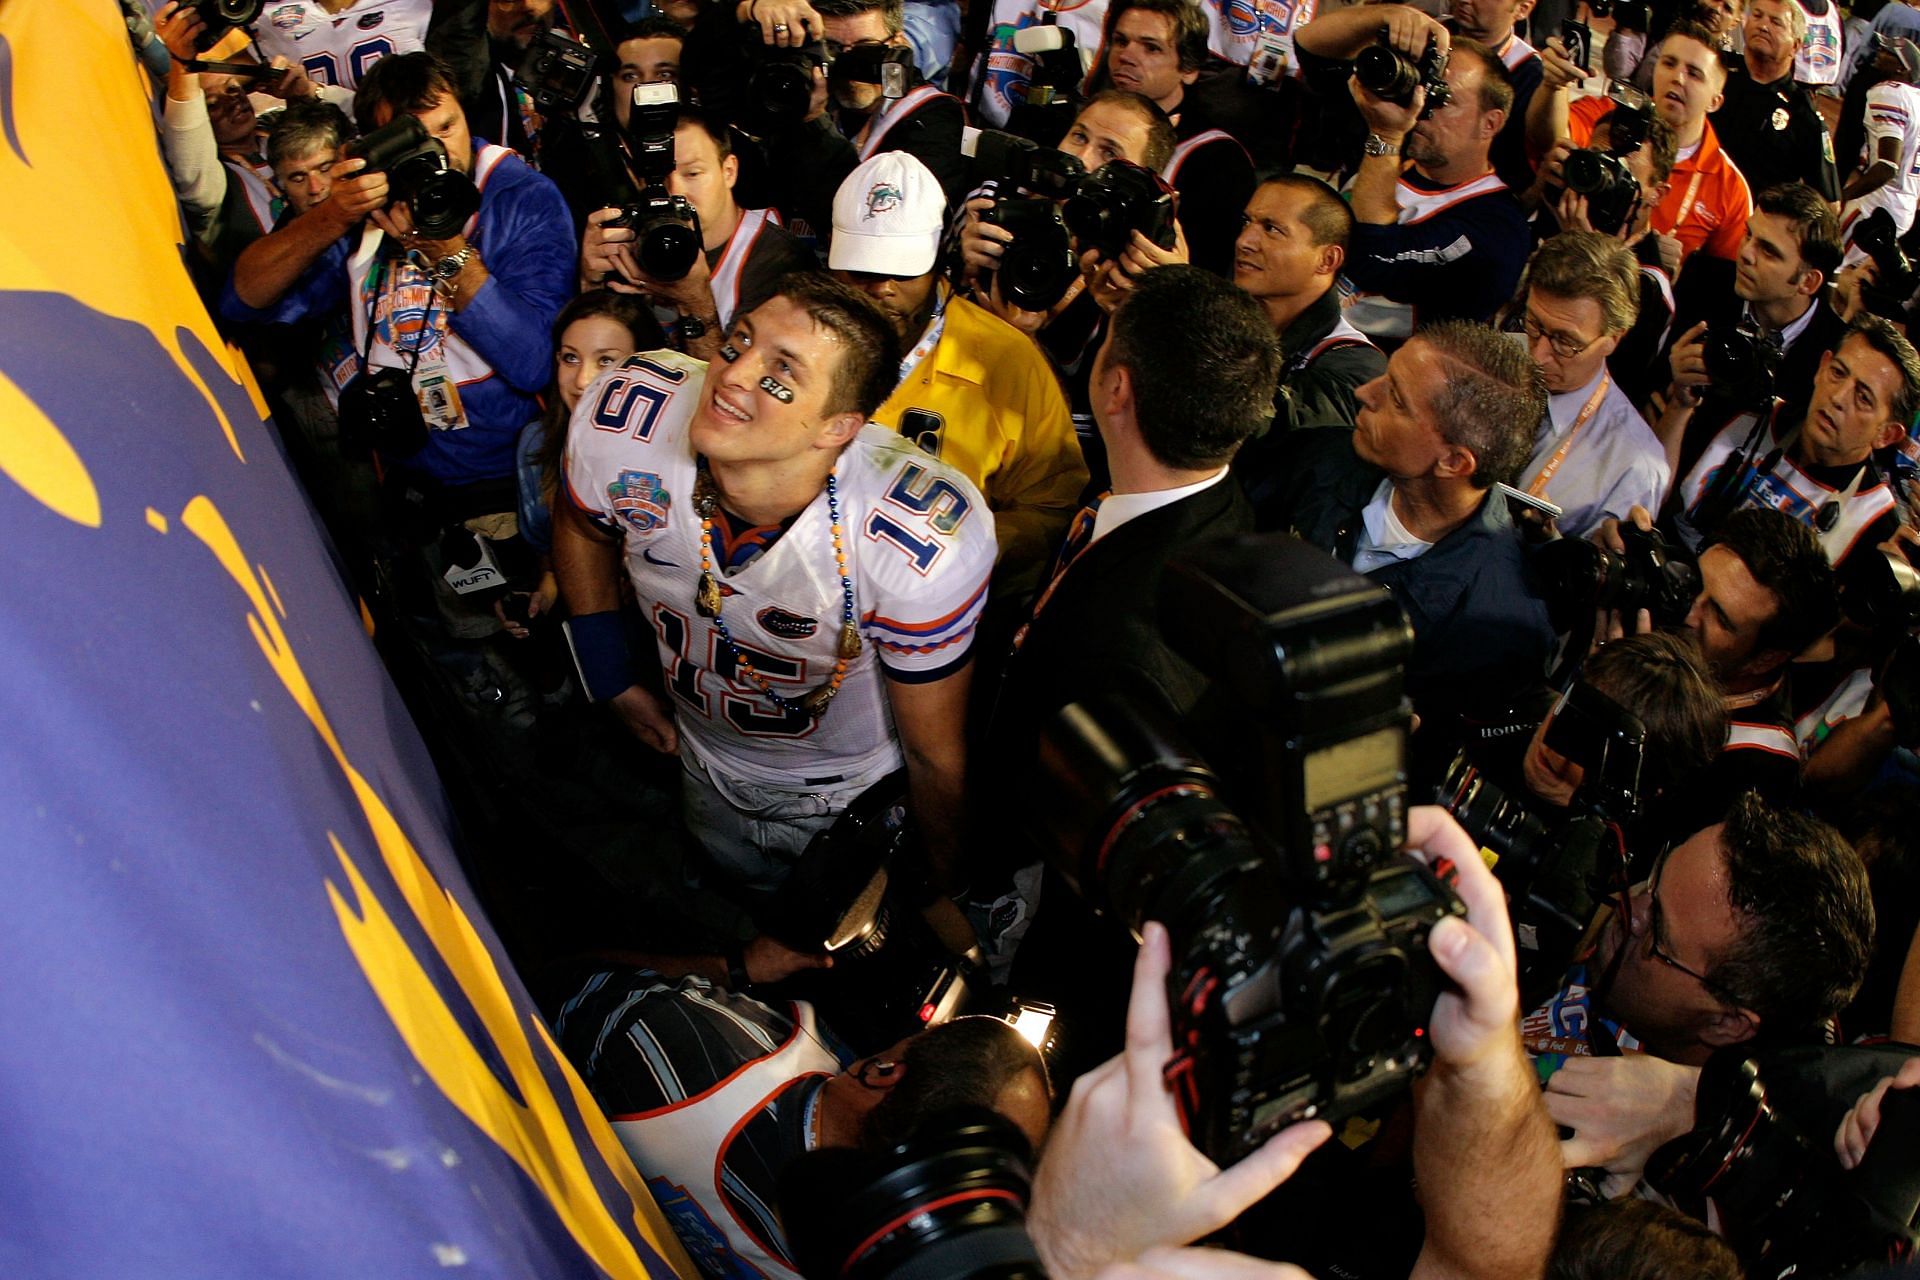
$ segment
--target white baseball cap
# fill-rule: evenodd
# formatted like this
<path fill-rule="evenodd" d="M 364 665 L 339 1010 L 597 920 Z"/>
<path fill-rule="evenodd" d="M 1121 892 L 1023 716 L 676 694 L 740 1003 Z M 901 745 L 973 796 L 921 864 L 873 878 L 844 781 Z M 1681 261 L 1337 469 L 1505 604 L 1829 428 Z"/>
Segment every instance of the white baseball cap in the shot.
<path fill-rule="evenodd" d="M 833 229 L 828 258 L 829 269 L 907 278 L 924 275 L 935 267 L 944 226 L 945 196 L 936 178 L 921 160 L 902 151 L 885 151 L 860 164 L 842 183 L 833 200 Z"/>

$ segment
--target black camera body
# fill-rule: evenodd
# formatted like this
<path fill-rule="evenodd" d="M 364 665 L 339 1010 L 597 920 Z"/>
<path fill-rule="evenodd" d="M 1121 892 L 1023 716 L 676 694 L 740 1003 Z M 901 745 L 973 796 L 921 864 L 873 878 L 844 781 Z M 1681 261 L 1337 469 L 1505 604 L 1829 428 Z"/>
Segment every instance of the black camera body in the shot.
<path fill-rule="evenodd" d="M 634 199 L 622 203 L 619 215 L 601 225 L 634 230 L 634 252 L 642 270 L 653 279 L 667 281 L 684 279 L 703 250 L 701 226 L 697 211 L 685 197 L 670 193 L 665 182 L 676 166 L 675 130 L 678 119 L 678 92 L 673 84 L 635 85 L 627 133 L 634 169 L 644 184 Z"/>
<path fill-rule="evenodd" d="M 1853 1170 L 1843 1170 L 1835 1156 L 1832 1137 L 1839 1103 L 1866 1091 L 1875 1076 L 1896 1072 L 1904 1058 L 1895 1051 L 1860 1048 L 1777 1050 L 1757 1059 L 1738 1046 L 1715 1054 L 1700 1072 L 1693 1131 L 1656 1150 L 1645 1171 L 1648 1183 L 1686 1206 L 1711 1195 L 1726 1237 L 1751 1280 L 1825 1280 L 1829 1277 L 1890 1275 L 1889 1264 L 1911 1261 L 1920 1251 L 1920 1237 L 1913 1225 L 1920 1197 L 1920 1092 L 1891 1088 L 1880 1103 L 1880 1121 L 1864 1157 Z"/>
<path fill-rule="evenodd" d="M 874 43 L 863 43 L 846 47 L 826 64 L 829 83 L 833 85 L 863 84 L 881 86 L 885 98 L 901 98 L 917 78 L 911 48 Z"/>
<path fill-rule="evenodd" d="M 601 59 L 590 47 L 558 30 L 549 28 L 530 44 L 514 72 L 514 77 L 543 112 L 576 111 L 585 100 L 601 69 Z"/>
<path fill-rule="evenodd" d="M 366 159 L 365 172 L 382 172 L 387 175 L 391 202 L 408 204 L 415 230 L 428 239 L 446 239 L 456 235 L 479 210 L 480 194 L 470 178 L 451 167 L 445 145 L 429 135 L 418 117 L 403 113 L 382 127 L 345 144 L 345 157 Z"/>
<path fill-rule="evenodd" d="M 1104 259 L 1113 260 L 1125 252 L 1136 230 L 1162 248 L 1172 249 L 1176 239 L 1173 190 L 1162 177 L 1151 170 L 1125 160 L 1111 160 L 1080 181 L 1066 200 L 1062 212 L 1067 228 L 1073 234 L 1078 252 L 1096 248 Z"/>
<path fill-rule="evenodd" d="M 766 119 L 787 123 L 798 122 L 805 117 L 812 100 L 814 70 L 828 68 L 834 60 L 823 41 L 817 39 L 796 47 L 774 46 L 763 43 L 758 25 L 746 22 L 743 26 L 742 43 L 750 51 L 751 67 L 747 79 L 748 100 Z"/>
<path fill-rule="evenodd" d="M 1716 332 L 1710 329 L 1704 338 L 1703 353 L 1706 369 L 1713 385 L 1738 404 L 1765 405 L 1773 399 L 1783 352 L 1776 342 L 1760 333 L 1748 322 L 1744 321 L 1732 331 Z"/>
<path fill-rule="evenodd" d="M 1532 1008 L 1558 985 L 1599 905 L 1629 886 L 1626 834 L 1641 810 L 1640 784 L 1647 729 L 1638 718 L 1586 681 L 1575 681 L 1559 699 L 1543 741 L 1550 750 L 1582 767 L 1584 778 L 1564 819 L 1546 819 L 1525 799 L 1508 795 L 1482 772 L 1462 749 L 1451 763 L 1434 797 L 1481 846 L 1482 854 L 1507 892 L 1516 939 L 1522 1007 Z"/>
<path fill-rule="evenodd" d="M 1056 201 L 1042 196 L 1001 197 L 979 215 L 982 222 L 1008 230 L 1015 238 L 1004 246 L 995 278 L 1002 297 L 1014 305 L 1031 311 L 1045 311 L 1060 301 L 1078 273 L 1071 237 Z"/>
<path fill-rule="evenodd" d="M 205 26 L 195 40 L 195 48 L 203 53 L 213 48 L 230 31 L 237 27 L 251 26 L 258 18 L 264 7 L 264 0 L 187 0 L 181 7 L 197 10 Z"/>
<path fill-rule="evenodd" d="M 971 185 L 979 186 L 992 181 L 1001 190 L 1018 190 L 1026 194 L 1060 200 L 1070 196 L 1086 175 L 1085 167 L 1078 158 L 1015 133 L 986 129 L 972 132 L 969 173 Z"/>
<path fill-rule="evenodd" d="M 1852 231 L 1853 241 L 1875 264 L 1876 274 L 1873 283 L 1862 288 L 1862 301 L 1876 314 L 1902 322 L 1906 320 L 1906 303 L 1920 285 L 1920 274 L 1902 248 L 1890 213 L 1884 208 L 1877 208 L 1856 224 Z"/>
<path fill-rule="evenodd" d="M 1410 106 L 1416 89 L 1424 87 L 1426 91 L 1422 119 L 1450 102 L 1451 92 L 1446 79 L 1448 56 L 1431 40 L 1419 59 L 1412 59 L 1383 39 L 1359 52 L 1352 62 L 1353 75 L 1367 91 L 1377 97 L 1404 107 Z"/>
<path fill-rule="evenodd" d="M 389 458 L 406 459 L 418 454 L 427 444 L 429 429 L 408 374 L 398 368 L 382 367 L 362 370 L 341 390 L 337 410 L 340 427 L 342 452 L 351 459 L 365 460 L 372 449 Z"/>
<path fill-rule="evenodd" d="M 1243 764 L 1244 785 L 1228 786 L 1161 716 L 1119 694 L 1070 705 L 1042 732 L 1040 773 L 1055 868 L 1102 911 L 1136 932 L 1152 918 L 1169 929 L 1175 961 L 1168 980 L 1177 1055 L 1168 1073 L 1195 1144 L 1221 1165 L 1243 1158 L 1285 1125 L 1314 1116 L 1338 1123 L 1403 1089 L 1428 1060 L 1425 1024 L 1444 981 L 1426 946 L 1432 927 L 1465 907 L 1427 867 L 1397 852 L 1404 836 L 1405 736 L 1409 717 L 1400 666 L 1412 642 L 1404 616 L 1386 593 L 1299 540 L 1271 536 L 1224 539 L 1194 548 L 1168 564 L 1161 594 L 1162 631 L 1173 649 L 1217 681 L 1208 712 L 1220 711 L 1220 757 Z M 1235 792 L 1246 799 L 1237 813 L 1222 797 Z"/>
<path fill-rule="evenodd" d="M 1631 617 L 1641 609 L 1648 609 L 1656 626 L 1673 627 L 1684 622 L 1700 590 L 1697 566 L 1659 533 L 1622 522 L 1618 528 L 1627 550 L 1615 553 L 1584 539 L 1562 537 L 1537 549 L 1532 557 L 1544 589 L 1555 629 L 1565 632 L 1584 622 L 1590 626 L 1595 610 L 1617 609 Z"/>

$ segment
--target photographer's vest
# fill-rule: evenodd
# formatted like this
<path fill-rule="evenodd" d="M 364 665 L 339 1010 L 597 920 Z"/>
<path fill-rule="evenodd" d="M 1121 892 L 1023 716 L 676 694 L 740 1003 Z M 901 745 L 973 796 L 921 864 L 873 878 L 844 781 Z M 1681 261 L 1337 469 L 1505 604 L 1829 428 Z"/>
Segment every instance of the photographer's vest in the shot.
<path fill-rule="evenodd" d="M 265 166 L 254 166 L 231 160 L 222 160 L 223 164 L 243 195 L 247 210 L 257 225 L 257 234 L 263 235 L 273 230 L 286 203 L 273 186 L 271 169 Z"/>
<path fill-rule="evenodd" d="M 762 1275 L 780 1280 L 801 1280 L 797 1273 L 733 1211 L 723 1191 L 728 1149 L 758 1112 L 802 1078 L 838 1074 L 842 1065 L 818 1040 L 813 1009 L 803 1001 L 794 1003 L 795 1029 L 779 1050 L 741 1066 L 704 1093 L 652 1111 L 610 1117 L 613 1128 L 675 1230 L 707 1276 Z"/>
<path fill-rule="evenodd" d="M 357 351 L 368 350 L 368 366 L 407 369 L 417 346 L 424 365 L 443 360 L 449 378 L 461 387 L 493 376 L 494 370 L 451 327 L 452 308 L 444 297 L 436 296 L 424 272 L 401 258 L 388 258 L 383 252 L 384 233 L 369 222 L 363 229 L 361 242 L 349 259 L 347 269 L 352 286 L 352 351 L 328 372 L 336 388 L 343 388 L 357 371 Z M 487 179 L 502 160 L 514 154 L 509 148 L 484 143 L 477 145 L 472 176 L 476 189 L 484 193 Z M 478 235 L 479 212 L 467 221 L 461 233 L 484 254 Z M 373 343 L 368 347 L 368 323 L 373 325 Z M 422 332 L 423 321 L 430 325 L 431 333 Z"/>
<path fill-rule="evenodd" d="M 1475 179 L 1438 190 L 1430 190 L 1410 184 L 1403 174 L 1395 190 L 1399 213 L 1396 225 L 1405 226 L 1420 223 L 1463 203 L 1507 189 L 1507 184 L 1495 173 L 1489 172 Z M 1416 304 L 1388 299 L 1385 295 L 1357 292 L 1343 302 L 1345 318 L 1360 332 L 1372 338 L 1401 340 L 1410 337 L 1418 322 Z M 1459 250 L 1463 254 L 1471 251 L 1471 245 Z M 1416 268 L 1427 263 L 1409 263 Z"/>
<path fill-rule="evenodd" d="M 1708 530 L 1693 527 L 1703 499 L 1713 490 L 1724 467 L 1739 465 L 1748 475 L 1731 479 L 1742 493 L 1726 510 L 1756 507 L 1776 509 L 1813 529 L 1831 564 L 1839 564 L 1852 550 L 1863 534 L 1896 507 L 1896 497 L 1869 461 L 1846 490 L 1836 490 L 1807 474 L 1779 447 L 1777 417 L 1761 435 L 1750 456 L 1738 457 L 1757 420 L 1752 413 L 1739 415 L 1715 436 L 1683 484 L 1682 495 L 1686 519 L 1682 532 L 1692 534 L 1695 544 Z"/>
<path fill-rule="evenodd" d="M 898 99 L 884 101 L 860 132 L 858 155 L 862 162 L 885 150 L 884 141 L 894 126 L 910 117 L 933 99 L 953 97 L 927 84 L 920 84 Z"/>
<path fill-rule="evenodd" d="M 781 221 L 777 211 L 770 209 L 749 209 L 742 211 L 740 220 L 711 270 L 710 288 L 720 325 L 723 329 L 729 326 L 739 306 L 741 279 L 757 242 L 767 226 L 781 226 Z"/>

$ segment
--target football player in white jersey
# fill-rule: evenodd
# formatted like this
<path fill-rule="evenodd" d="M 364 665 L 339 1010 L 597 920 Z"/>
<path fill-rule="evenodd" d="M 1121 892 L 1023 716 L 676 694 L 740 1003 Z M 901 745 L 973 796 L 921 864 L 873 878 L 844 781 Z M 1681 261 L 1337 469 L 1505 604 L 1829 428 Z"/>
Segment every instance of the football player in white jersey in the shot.
<path fill-rule="evenodd" d="M 268 0 L 251 28 L 264 59 L 283 56 L 317 83 L 355 89 L 368 66 L 384 55 L 423 50 L 433 0 Z"/>
<path fill-rule="evenodd" d="M 1879 51 L 1874 66 L 1890 76 L 1868 90 L 1865 116 L 1866 136 L 1855 172 L 1848 178 L 1843 192 L 1842 231 L 1847 247 L 1846 267 L 1867 256 L 1854 242 L 1860 222 L 1878 208 L 1885 208 L 1891 216 L 1895 235 L 1904 235 L 1912 226 L 1920 199 L 1920 86 L 1920 47 L 1901 37 Z"/>
<path fill-rule="evenodd" d="M 596 381 L 574 411 L 564 471 L 571 500 L 555 502 L 554 560 L 584 683 L 649 745 L 682 758 L 688 826 L 717 866 L 750 895 L 776 890 L 809 840 L 872 783 L 906 763 L 912 810 L 940 888 L 963 888 L 957 861 L 970 649 L 996 553 L 993 522 L 986 502 L 967 479 L 895 433 L 866 423 L 898 377 L 899 345 L 891 325 L 867 298 L 825 276 L 790 275 L 771 299 L 734 321 L 712 365 L 667 351 L 636 356 Z M 623 555 L 640 608 L 654 628 L 667 698 L 637 685 L 621 634 L 617 573 Z"/>

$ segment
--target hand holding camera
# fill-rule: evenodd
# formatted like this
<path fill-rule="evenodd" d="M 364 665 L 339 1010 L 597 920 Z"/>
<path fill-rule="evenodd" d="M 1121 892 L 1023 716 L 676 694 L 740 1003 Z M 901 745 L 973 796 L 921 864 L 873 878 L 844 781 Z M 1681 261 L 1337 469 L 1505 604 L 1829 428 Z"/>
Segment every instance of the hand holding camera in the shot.
<path fill-rule="evenodd" d="M 342 235 L 370 214 L 384 208 L 390 196 L 390 185 L 387 173 L 369 167 L 369 161 L 363 158 L 349 158 L 341 161 L 334 169 L 334 181 L 328 196 L 311 210 L 308 216 L 320 215 L 336 219 Z"/>
<path fill-rule="evenodd" d="M 741 0 L 735 10 L 739 22 L 756 24 L 760 29 L 764 43 L 778 47 L 797 48 L 824 37 L 824 24 L 819 14 L 804 0 Z"/>
<path fill-rule="evenodd" d="M 1711 380 L 1706 361 L 1707 322 L 1700 322 L 1688 329 L 1675 344 L 1668 358 L 1673 387 L 1683 398 L 1684 403 L 1693 404 L 1699 401 L 1699 389 L 1708 385 Z"/>
<path fill-rule="evenodd" d="M 1133 288 L 1136 280 L 1140 275 L 1157 267 L 1190 262 L 1189 252 L 1184 233 L 1175 222 L 1175 244 L 1170 248 L 1164 248 L 1138 230 L 1134 231 L 1127 246 L 1118 258 L 1107 259 L 1096 249 L 1090 249 L 1081 256 L 1082 272 L 1097 304 L 1109 313 L 1115 310 Z"/>
<path fill-rule="evenodd" d="M 1153 1246 L 1185 1244 L 1222 1228 L 1286 1180 L 1331 1134 L 1330 1126 L 1315 1120 L 1283 1128 L 1248 1157 L 1222 1171 L 1189 1141 L 1165 1075 L 1174 1051 L 1167 985 L 1172 959 L 1168 933 L 1160 923 L 1146 924 L 1135 965 L 1123 1053 L 1076 1081 L 1066 1108 L 1055 1125 L 1037 1174 L 1029 1226 L 1050 1277 L 1085 1278 L 1109 1263 L 1131 1260 Z"/>
<path fill-rule="evenodd" d="M 1572 1130 L 1574 1135 L 1560 1142 L 1566 1168 L 1597 1168 L 1607 1171 L 1600 1188 L 1609 1199 L 1624 1195 L 1638 1183 L 1654 1151 L 1693 1128 L 1698 1069 L 1647 1054 L 1616 1057 L 1572 1057 L 1548 1080 L 1544 1097 L 1548 1112 L 1557 1124 Z"/>
<path fill-rule="evenodd" d="M 683 276 L 667 280 L 649 273 L 643 266 L 636 241 L 636 229 L 620 208 L 605 208 L 589 214 L 582 249 L 582 271 L 585 287 L 603 287 L 619 293 L 648 295 L 670 304 L 711 306 L 710 271 L 704 253 L 694 254 Z"/>
<path fill-rule="evenodd" d="M 1584 82 L 1590 74 L 1584 66 L 1569 54 L 1561 37 L 1549 37 L 1542 46 L 1536 50 L 1542 69 L 1542 88 L 1550 92 Z"/>

